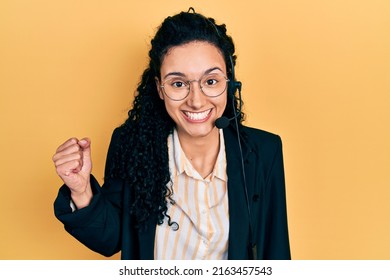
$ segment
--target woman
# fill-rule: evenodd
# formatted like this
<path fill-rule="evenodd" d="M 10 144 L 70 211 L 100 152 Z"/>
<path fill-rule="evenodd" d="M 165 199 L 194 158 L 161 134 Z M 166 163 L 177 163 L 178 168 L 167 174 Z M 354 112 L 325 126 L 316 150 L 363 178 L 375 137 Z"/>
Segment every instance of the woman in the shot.
<path fill-rule="evenodd" d="M 282 151 L 280 138 L 272 133 L 242 126 L 241 98 L 236 92 L 240 85 L 234 78 L 235 57 L 233 40 L 226 33 L 226 25 L 217 25 L 213 18 L 207 18 L 191 10 L 166 18 L 151 41 L 150 62 L 138 87 L 133 106 L 125 123 L 114 131 L 107 156 L 104 184 L 101 188 L 91 173 L 90 140 L 71 138 L 59 147 L 53 157 L 57 173 L 64 181 L 54 205 L 56 217 L 64 224 L 67 231 L 81 242 L 93 250 L 107 256 L 120 252 L 123 259 L 290 259 Z"/>

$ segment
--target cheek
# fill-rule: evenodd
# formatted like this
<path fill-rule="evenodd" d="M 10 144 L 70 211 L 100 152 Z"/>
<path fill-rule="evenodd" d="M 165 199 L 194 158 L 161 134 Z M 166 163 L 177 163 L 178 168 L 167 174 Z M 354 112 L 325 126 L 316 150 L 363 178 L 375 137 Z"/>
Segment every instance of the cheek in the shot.
<path fill-rule="evenodd" d="M 179 107 L 178 105 L 171 102 L 170 101 L 168 98 L 165 98 L 164 101 L 165 107 L 169 115 L 174 119 L 176 114 L 180 113 L 179 112 Z"/>
<path fill-rule="evenodd" d="M 219 104 L 216 104 L 219 110 L 217 111 L 219 111 L 218 114 L 222 115 L 226 108 L 227 104 L 227 99 L 226 97 L 222 99 L 217 103 Z"/>

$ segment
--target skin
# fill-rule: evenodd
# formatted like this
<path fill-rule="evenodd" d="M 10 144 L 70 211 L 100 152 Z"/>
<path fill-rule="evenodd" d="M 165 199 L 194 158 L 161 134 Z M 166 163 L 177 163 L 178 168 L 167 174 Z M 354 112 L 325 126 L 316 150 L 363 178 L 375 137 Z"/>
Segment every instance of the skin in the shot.
<path fill-rule="evenodd" d="M 212 72 L 221 73 L 226 76 L 226 64 L 223 56 L 219 49 L 210 43 L 195 41 L 189 43 L 171 48 L 164 58 L 161 67 L 161 78 L 156 80 L 157 87 L 160 97 L 164 101 L 167 112 L 176 124 L 176 127 L 182 148 L 187 157 L 192 163 L 193 166 L 203 178 L 207 177 L 213 170 L 219 149 L 219 132 L 215 125 L 215 120 L 222 116 L 226 106 L 227 98 L 226 90 L 219 97 L 209 97 L 203 94 L 197 82 L 192 82 L 190 88 L 190 93 L 184 100 L 178 101 L 172 100 L 166 96 L 160 86 L 161 82 L 168 78 L 178 76 L 183 76 L 185 80 L 198 80 L 207 72 L 213 69 Z M 199 114 L 203 113 L 204 118 L 190 118 L 195 114 Z"/>
<path fill-rule="evenodd" d="M 164 95 L 160 87 L 161 81 L 173 72 L 180 73 L 185 76 L 186 80 L 198 80 L 203 74 L 211 69 L 218 71 L 226 76 L 226 65 L 223 57 L 218 48 L 208 43 L 195 41 L 176 47 L 172 47 L 164 57 L 161 68 L 161 77 L 156 79 L 156 83 L 160 98 L 164 101 L 167 111 L 176 124 L 181 145 L 187 157 L 202 177 L 206 178 L 213 170 L 219 149 L 219 132 L 214 124 L 216 119 L 222 116 L 226 106 L 227 98 L 226 91 L 218 97 L 211 98 L 204 95 L 196 82 L 192 83 L 190 94 L 182 101 L 173 101 Z M 91 140 L 87 138 L 80 139 L 70 138 L 58 147 L 52 158 L 58 175 L 71 191 L 71 197 L 78 210 L 88 206 L 93 196 L 90 181 L 90 175 L 92 170 L 91 149 Z M 204 118 L 200 119 L 191 117 L 203 111 Z"/>

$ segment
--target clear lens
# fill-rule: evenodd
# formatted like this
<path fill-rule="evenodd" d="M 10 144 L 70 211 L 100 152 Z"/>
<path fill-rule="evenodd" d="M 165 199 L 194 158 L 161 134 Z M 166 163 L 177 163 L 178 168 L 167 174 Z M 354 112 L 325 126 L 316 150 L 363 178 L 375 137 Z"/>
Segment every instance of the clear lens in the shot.
<path fill-rule="evenodd" d="M 204 76 L 199 80 L 188 81 L 183 79 L 183 77 L 174 77 L 167 80 L 161 86 L 164 92 L 170 99 L 178 101 L 185 99 L 188 95 L 190 91 L 191 83 L 198 82 L 200 88 L 205 95 L 211 97 L 216 97 L 222 94 L 226 90 L 227 86 L 228 79 L 223 75 L 219 73 L 211 73 Z"/>
<path fill-rule="evenodd" d="M 224 75 L 218 74 L 209 74 L 205 76 L 200 80 L 200 82 L 201 88 L 204 94 L 210 97 L 214 97 L 218 96 L 224 92 L 227 86 L 227 80 Z"/>

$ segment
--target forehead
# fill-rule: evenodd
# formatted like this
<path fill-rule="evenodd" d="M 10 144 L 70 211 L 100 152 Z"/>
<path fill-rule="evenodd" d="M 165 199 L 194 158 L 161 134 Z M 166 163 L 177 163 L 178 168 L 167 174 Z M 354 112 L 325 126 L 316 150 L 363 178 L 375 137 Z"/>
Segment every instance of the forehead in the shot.
<path fill-rule="evenodd" d="M 192 42 L 170 48 L 164 57 L 161 66 L 161 75 L 163 76 L 171 72 L 178 72 L 190 75 L 202 74 L 209 69 L 216 67 L 221 69 L 226 74 L 226 65 L 222 51 L 214 45 L 207 42 L 199 41 Z"/>

